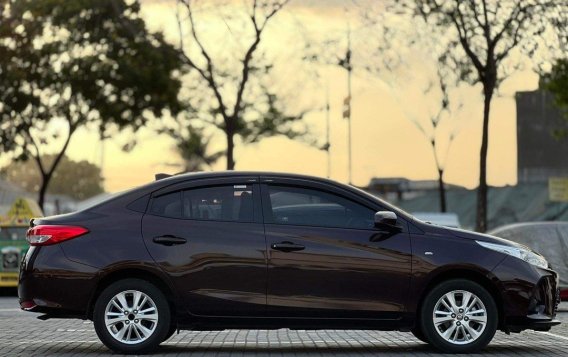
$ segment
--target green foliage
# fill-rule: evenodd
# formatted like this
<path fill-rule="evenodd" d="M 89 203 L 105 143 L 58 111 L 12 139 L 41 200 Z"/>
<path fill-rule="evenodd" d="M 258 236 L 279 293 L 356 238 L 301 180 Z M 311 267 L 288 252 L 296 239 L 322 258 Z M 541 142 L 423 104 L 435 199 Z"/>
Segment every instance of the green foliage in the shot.
<path fill-rule="evenodd" d="M 555 95 L 555 102 L 559 108 L 563 111 L 568 120 L 568 57 L 557 61 L 553 67 L 552 71 L 543 76 L 544 87 Z"/>
<path fill-rule="evenodd" d="M 139 15 L 139 4 L 135 2 L 128 6 L 124 1 L 106 0 L 88 0 L 76 1 L 54 0 L 35 1 L 31 0 L 3 1 L 2 11 L 3 17 L 0 29 L 0 69 L 2 77 L 0 84 L 1 101 L 4 105 L 0 113 L 5 121 L 5 116 L 10 116 L 14 125 L 33 124 L 39 120 L 47 121 L 57 117 L 65 118 L 75 127 L 89 121 L 97 122 L 101 130 L 105 130 L 108 124 L 114 124 L 120 128 L 128 126 L 141 127 L 149 116 L 148 111 L 158 117 L 166 107 L 175 112 L 181 109 L 176 97 L 181 83 L 173 78 L 173 74 L 180 66 L 179 57 L 176 51 L 162 39 L 162 35 L 149 33 Z"/>
<path fill-rule="evenodd" d="M 18 159 L 34 158 L 44 182 L 40 191 L 40 207 L 42 203 L 42 196 L 75 131 L 81 127 L 96 128 L 102 137 L 108 137 L 111 130 L 129 127 L 135 130 L 145 124 L 148 119 L 160 116 L 168 109 L 174 115 L 182 109 L 177 97 L 181 85 L 178 76 L 181 65 L 179 52 L 165 42 L 161 34 L 149 32 L 139 14 L 140 6 L 137 1 L 111 0 L 42 0 L 0 0 L 0 149 L 5 152 L 11 150 Z M 42 162 L 44 151 L 53 152 L 55 146 L 61 146 L 51 164 Z"/>
<path fill-rule="evenodd" d="M 61 160 L 57 170 L 54 174 L 47 193 L 52 194 L 60 194 L 67 195 L 78 200 L 83 200 L 104 192 L 103 185 L 103 178 L 99 167 L 87 161 L 74 161 L 65 156 Z M 40 188 L 42 180 L 34 163 L 30 161 L 25 162 L 14 162 L 0 170 L 0 175 L 5 179 L 15 184 L 28 192 L 38 192 Z M 55 159 L 55 155 L 48 155 L 42 159 L 47 163 L 52 163 Z"/>

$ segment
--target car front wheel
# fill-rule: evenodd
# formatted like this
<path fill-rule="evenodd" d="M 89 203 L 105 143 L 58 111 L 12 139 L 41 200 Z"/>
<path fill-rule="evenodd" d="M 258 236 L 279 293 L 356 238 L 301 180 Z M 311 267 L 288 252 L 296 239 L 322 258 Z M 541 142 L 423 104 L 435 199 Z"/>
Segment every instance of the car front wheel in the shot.
<path fill-rule="evenodd" d="M 436 348 L 447 353 L 469 353 L 476 352 L 487 346 L 494 336 L 497 328 L 498 312 L 494 299 L 488 291 L 480 285 L 470 280 L 456 279 L 441 283 L 430 291 L 423 302 L 420 319 L 421 328 L 427 340 Z"/>
<path fill-rule="evenodd" d="M 116 282 L 107 287 L 100 295 L 95 304 L 93 319 L 96 332 L 101 341 L 109 348 L 117 353 L 132 354 L 141 354 L 153 351 L 165 338 L 169 331 L 171 318 L 169 305 L 163 293 L 153 285 L 146 281 L 138 279 L 124 279 Z"/>

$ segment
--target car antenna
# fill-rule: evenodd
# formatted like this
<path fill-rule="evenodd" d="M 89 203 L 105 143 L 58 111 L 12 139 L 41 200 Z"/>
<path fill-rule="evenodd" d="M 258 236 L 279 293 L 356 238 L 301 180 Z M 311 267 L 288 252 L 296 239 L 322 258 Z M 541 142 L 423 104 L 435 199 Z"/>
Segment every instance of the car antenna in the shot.
<path fill-rule="evenodd" d="M 158 173 L 156 174 L 155 175 L 155 180 L 157 181 L 163 179 L 168 178 L 172 176 L 171 174 L 162 173 Z"/>

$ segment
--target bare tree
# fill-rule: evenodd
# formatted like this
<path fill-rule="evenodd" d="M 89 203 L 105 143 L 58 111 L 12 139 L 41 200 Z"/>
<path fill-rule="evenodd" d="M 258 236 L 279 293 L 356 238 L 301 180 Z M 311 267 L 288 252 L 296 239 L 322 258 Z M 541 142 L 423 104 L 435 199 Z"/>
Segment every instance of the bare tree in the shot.
<path fill-rule="evenodd" d="M 425 96 L 435 95 L 439 96 L 438 100 L 432 100 L 431 103 L 435 103 L 427 114 L 427 124 L 423 120 L 414 114 L 407 113 L 408 117 L 424 136 L 428 140 L 432 150 L 438 176 L 438 185 L 440 212 L 447 212 L 447 205 L 446 192 L 444 180 L 444 175 L 449 154 L 453 143 L 458 133 L 459 127 L 455 124 L 463 107 L 463 102 L 457 101 L 452 105 L 450 99 L 450 84 L 448 80 L 452 76 L 444 72 L 442 68 L 438 67 L 435 80 L 431 81 L 423 91 Z M 444 129 L 442 125 L 445 122 L 450 122 L 451 129 Z M 445 148 L 442 148 L 440 144 L 445 141 Z"/>
<path fill-rule="evenodd" d="M 227 169 L 231 170 L 235 168 L 234 150 L 236 136 L 246 143 L 252 143 L 273 135 L 283 135 L 292 138 L 305 134 L 306 130 L 297 125 L 306 113 L 287 114 L 279 100 L 275 90 L 259 78 L 269 76 L 273 65 L 267 61 L 260 47 L 265 32 L 272 19 L 288 4 L 289 0 L 254 0 L 247 4 L 246 16 L 240 19 L 245 22 L 244 28 L 248 29 L 248 33 L 236 35 L 229 22 L 219 13 L 228 30 L 228 36 L 238 37 L 239 44 L 249 39 L 249 44 L 241 46 L 244 52 L 239 58 L 215 57 L 212 44 L 207 44 L 199 30 L 199 25 L 194 7 L 195 1 L 189 0 L 178 0 L 178 10 L 177 17 L 179 26 L 180 46 L 183 51 L 182 59 L 195 75 L 186 89 L 197 97 L 192 98 L 196 113 L 194 117 L 223 131 L 226 137 L 226 147 Z M 205 92 L 206 98 L 194 99 Z M 229 68 L 227 62 L 233 65 Z"/>
<path fill-rule="evenodd" d="M 452 55 L 447 46 L 438 40 L 435 33 L 438 29 L 430 26 L 421 19 L 417 19 L 411 23 L 400 23 L 399 19 L 384 11 L 384 3 L 369 7 L 365 6 L 359 9 L 363 26 L 368 33 L 367 40 L 368 49 L 362 67 L 380 81 L 389 85 L 391 92 L 405 115 L 427 140 L 432 150 L 437 175 L 440 212 L 447 212 L 446 192 L 444 178 L 448 156 L 459 129 L 459 114 L 463 107 L 463 102 L 457 94 L 459 87 L 459 78 L 445 66 L 440 66 L 440 62 L 447 61 L 446 57 Z M 413 88 L 420 88 L 418 95 L 426 98 L 425 105 L 408 105 L 409 95 Z M 417 57 L 421 58 L 420 65 L 428 67 L 423 72 L 428 73 L 425 78 L 416 74 Z M 397 10 L 396 5 L 387 8 Z"/>
<path fill-rule="evenodd" d="M 399 9 L 411 14 L 423 17 L 428 22 L 442 29 L 448 41 L 448 47 L 456 52 L 456 56 L 448 56 L 446 65 L 460 74 L 461 78 L 472 84 L 481 83 L 484 103 L 482 136 L 480 152 L 476 229 L 484 232 L 487 227 L 487 158 L 489 138 L 489 120 L 492 99 L 501 82 L 517 69 L 526 61 L 536 65 L 556 55 L 551 50 L 563 48 L 558 42 L 565 41 L 568 11 L 568 3 L 564 0 L 502 0 L 498 1 L 480 0 L 398 0 Z"/>

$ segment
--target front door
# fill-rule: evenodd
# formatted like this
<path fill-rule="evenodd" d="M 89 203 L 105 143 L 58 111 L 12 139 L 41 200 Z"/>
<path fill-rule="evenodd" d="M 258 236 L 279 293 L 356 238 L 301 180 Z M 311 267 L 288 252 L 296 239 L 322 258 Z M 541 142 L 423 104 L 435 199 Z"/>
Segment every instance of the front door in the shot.
<path fill-rule="evenodd" d="M 409 237 L 404 222 L 400 222 L 401 232 L 388 232 L 377 230 L 374 226 L 374 213 L 380 209 L 369 202 L 357 201 L 357 197 L 348 192 L 338 193 L 338 189 L 294 180 L 272 179 L 262 186 L 266 236 L 269 250 L 267 299 L 268 313 L 272 316 L 312 318 L 362 318 L 393 319 L 401 316 L 409 287 L 411 268 L 411 253 Z"/>
<path fill-rule="evenodd" d="M 240 177 L 228 179 L 195 180 L 186 185 L 166 188 L 153 194 L 147 212 L 144 216 L 142 226 L 145 243 L 152 257 L 168 275 L 184 300 L 189 312 L 196 315 L 213 316 L 259 316 L 264 313 L 266 304 L 266 248 L 258 186 L 256 177 Z"/>

